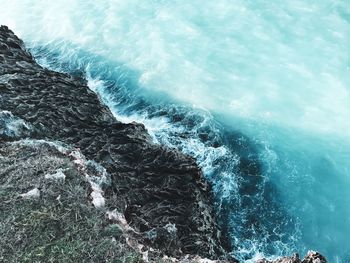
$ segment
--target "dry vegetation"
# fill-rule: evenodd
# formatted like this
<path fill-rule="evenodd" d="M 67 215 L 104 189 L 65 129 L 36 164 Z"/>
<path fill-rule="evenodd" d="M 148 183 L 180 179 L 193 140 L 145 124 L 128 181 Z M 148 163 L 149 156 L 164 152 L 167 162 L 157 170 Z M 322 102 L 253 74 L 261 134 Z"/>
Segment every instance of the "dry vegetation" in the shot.
<path fill-rule="evenodd" d="M 122 231 L 117 224 L 108 224 L 105 215 L 105 209 L 97 209 L 92 206 L 88 199 L 89 184 L 70 159 L 48 145 L 43 145 L 34 147 L 13 143 L 0 144 L 0 262 L 141 262 L 140 256 L 126 245 Z M 45 174 L 52 173 L 58 169 L 63 169 L 66 176 L 65 180 L 54 181 L 45 179 Z M 41 197 L 25 199 L 20 195 L 38 187 Z"/>

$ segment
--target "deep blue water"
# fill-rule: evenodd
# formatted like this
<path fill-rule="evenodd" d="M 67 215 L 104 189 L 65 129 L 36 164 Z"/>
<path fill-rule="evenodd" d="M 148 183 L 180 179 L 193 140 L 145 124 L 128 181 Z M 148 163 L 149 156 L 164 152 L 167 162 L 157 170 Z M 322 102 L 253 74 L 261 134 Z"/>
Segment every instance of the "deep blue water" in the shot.
<path fill-rule="evenodd" d="M 53 69 L 86 76 L 89 80 L 89 85 L 113 111 L 117 118 L 126 122 L 135 120 L 144 123 L 156 142 L 169 145 L 195 157 L 213 188 L 216 210 L 223 228 L 230 235 L 233 255 L 245 261 L 264 255 L 270 257 L 298 252 L 304 254 L 309 249 L 317 250 L 326 255 L 330 262 L 350 262 L 350 246 L 347 241 L 350 234 L 350 8 L 350 1 L 324 0 L 317 1 L 297 0 L 288 2 L 276 1 L 221 0 L 215 1 L 164 1 L 160 0 L 140 1 L 77 1 L 14 1 L 0 0 L 1 6 L 7 6 L 0 12 L 0 23 L 7 25 L 24 40 L 40 63 Z"/>

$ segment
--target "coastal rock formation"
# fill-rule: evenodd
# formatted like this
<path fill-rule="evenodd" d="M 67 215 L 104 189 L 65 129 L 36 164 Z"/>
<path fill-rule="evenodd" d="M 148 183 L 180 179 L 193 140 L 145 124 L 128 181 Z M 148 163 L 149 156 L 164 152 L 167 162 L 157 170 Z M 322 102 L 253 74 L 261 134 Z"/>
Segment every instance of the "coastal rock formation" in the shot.
<path fill-rule="evenodd" d="M 0 224 L 0 232 L 8 237 L 0 247 L 0 262 L 8 255 L 16 255 L 16 249 L 21 250 L 21 261 L 29 261 L 47 253 L 52 253 L 52 258 L 63 249 L 60 242 L 74 242 L 68 231 L 87 239 L 71 248 L 75 262 L 95 251 L 93 262 L 103 262 L 105 254 L 111 259 L 117 258 L 126 251 L 132 254 L 127 248 L 116 245 L 117 236 L 124 235 L 126 244 L 141 255 L 143 261 L 174 262 L 237 262 L 226 254 L 230 244 L 225 243 L 215 219 L 211 202 L 210 187 L 205 181 L 194 159 L 176 150 L 154 143 L 142 124 L 134 123 L 124 124 L 115 119 L 110 111 L 88 87 L 86 80 L 46 69 L 37 64 L 20 39 L 5 26 L 0 26 L 0 179 L 2 186 L 0 193 L 0 216 L 7 224 Z M 43 223 L 35 225 L 37 231 L 42 231 L 44 245 L 30 237 L 26 224 L 33 224 L 32 217 L 29 221 L 20 214 L 25 213 Z M 326 262 L 322 256 L 316 253 L 310 253 L 302 262 L 297 255 L 274 262 L 310 263 Z M 91 232 L 85 231 L 83 236 L 78 228 L 86 223 L 84 230 L 91 226 Z M 72 216 L 75 224 L 66 226 L 67 215 Z M 89 217 L 96 220 L 90 225 Z M 102 248 L 97 241 L 107 245 Z M 103 250 L 103 256 L 96 253 Z M 262 259 L 259 263 L 270 262 Z M 101 220 L 99 212 L 104 215 Z M 55 213 L 63 213 L 58 217 Z"/>
<path fill-rule="evenodd" d="M 193 159 L 175 150 L 153 143 L 144 126 L 137 123 L 125 124 L 116 120 L 108 108 L 102 104 L 96 94 L 89 89 L 85 80 L 45 69 L 36 63 L 30 53 L 25 50 L 23 42 L 3 25 L 0 29 L 0 103 L 1 137 L 3 141 L 16 140 L 20 138 L 43 139 L 51 141 L 57 140 L 80 150 L 87 158 L 101 164 L 111 176 L 112 185 L 105 194 L 114 196 L 113 205 L 123 211 L 127 222 L 133 227 L 144 234 L 144 240 L 169 255 L 176 256 L 183 254 L 196 254 L 206 257 L 215 258 L 224 254 L 220 241 L 220 233 L 214 219 L 210 202 L 211 198 L 209 188 L 203 179 L 201 172 Z M 6 125 L 15 121 L 17 125 Z"/>
<path fill-rule="evenodd" d="M 303 260 L 300 259 L 298 254 L 294 254 L 293 256 L 289 257 L 284 257 L 276 260 L 270 261 L 265 259 L 259 260 L 255 263 L 327 263 L 327 262 L 324 256 L 323 256 L 317 252 L 311 251 L 309 251 Z"/>

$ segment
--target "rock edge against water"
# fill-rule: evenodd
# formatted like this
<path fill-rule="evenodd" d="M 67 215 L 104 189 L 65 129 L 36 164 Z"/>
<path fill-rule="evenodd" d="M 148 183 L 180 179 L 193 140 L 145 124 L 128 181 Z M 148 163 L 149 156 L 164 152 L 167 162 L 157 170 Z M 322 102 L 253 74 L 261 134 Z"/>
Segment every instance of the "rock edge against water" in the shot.
<path fill-rule="evenodd" d="M 129 225 L 139 233 L 143 242 L 171 256 L 178 257 L 184 254 L 200 255 L 204 257 L 215 258 L 226 255 L 220 241 L 221 235 L 215 221 L 210 203 L 211 198 L 209 188 L 194 160 L 178 151 L 153 143 L 144 126 L 137 123 L 125 124 L 116 120 L 108 108 L 101 103 L 96 94 L 89 89 L 85 80 L 45 69 L 38 65 L 24 47 L 23 42 L 4 26 L 0 28 L 0 116 L 2 144 L 23 139 L 42 140 L 61 143 L 78 150 L 84 158 L 98 163 L 111 178 L 110 186 L 106 187 L 103 198 L 115 200 L 107 209 L 122 211 Z M 92 203 L 101 198 L 102 193 L 93 192 L 91 196 L 96 198 Z"/>
<path fill-rule="evenodd" d="M 52 253 L 59 239 L 69 243 L 69 238 L 65 240 L 68 229 L 60 225 L 65 221 L 48 221 L 58 226 L 45 242 L 51 242 L 50 246 L 39 243 L 34 249 L 43 248 L 40 253 L 21 254 L 17 249 L 25 251 L 32 241 L 26 233 L 25 223 L 21 228 L 8 214 L 17 212 L 16 208 L 24 202 L 31 203 L 23 213 L 33 214 L 29 211 L 36 211 L 41 215 L 51 214 L 44 211 L 48 207 L 62 207 L 70 204 L 61 201 L 67 199 L 60 194 L 66 186 L 77 187 L 78 199 L 85 195 L 87 201 L 81 201 L 86 213 L 95 216 L 101 231 L 116 224 L 123 238 L 117 240 L 116 235 L 112 234 L 102 237 L 97 234 L 96 239 L 118 242 L 135 251 L 143 257 L 134 260 L 162 260 L 174 262 L 205 262 L 203 258 L 228 260 L 234 262 L 226 253 L 229 247 L 217 226 L 211 203 L 210 188 L 204 180 L 201 172 L 193 159 L 175 150 L 153 143 L 144 126 L 137 123 L 124 124 L 116 120 L 108 108 L 101 103 L 96 94 L 89 89 L 85 80 L 45 69 L 36 63 L 30 53 L 25 50 L 23 42 L 4 26 L 0 27 L 0 162 L 1 202 L 0 217 L 8 223 L 1 225 L 0 232 L 9 235 L 9 243 L 2 246 L 0 259 L 9 259 L 11 255 L 22 254 L 22 260 L 38 260 L 39 255 Z M 326 262 L 324 258 L 311 253 L 302 261 L 296 256 L 273 262 Z M 101 262 L 118 258 L 119 254 L 113 254 L 116 250 L 109 247 L 94 261 Z M 81 177 L 75 186 L 71 185 L 74 176 Z M 91 211 L 92 207 L 98 208 L 96 213 Z M 44 206 L 42 200 L 48 203 Z M 22 185 L 15 184 L 22 181 Z"/>

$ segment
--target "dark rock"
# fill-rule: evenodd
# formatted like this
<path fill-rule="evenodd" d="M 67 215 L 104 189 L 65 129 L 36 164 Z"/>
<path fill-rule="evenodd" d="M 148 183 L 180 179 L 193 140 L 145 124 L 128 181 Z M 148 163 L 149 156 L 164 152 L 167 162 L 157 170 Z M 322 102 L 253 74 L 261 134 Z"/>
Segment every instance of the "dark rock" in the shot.
<path fill-rule="evenodd" d="M 319 253 L 314 251 L 309 251 L 305 258 L 300 262 L 303 263 L 327 263 L 327 262 L 326 258 Z"/>
<path fill-rule="evenodd" d="M 172 256 L 178 256 L 184 253 L 200 255 L 204 257 L 215 258 L 226 254 L 220 244 L 220 233 L 214 219 L 211 204 L 210 189 L 203 179 L 202 174 L 193 159 L 177 151 L 153 143 L 144 126 L 136 123 L 126 124 L 116 121 L 108 108 L 101 103 L 95 93 L 89 89 L 85 80 L 45 69 L 38 65 L 24 48 L 23 42 L 19 39 L 7 27 L 1 26 L 0 34 L 0 110 L 6 110 L 32 127 L 32 132 L 11 136 L 6 135 L 6 125 L 4 121 L 0 122 L 1 128 L 0 140 L 13 140 L 26 137 L 37 139 L 58 140 L 79 149 L 87 158 L 95 161 L 102 165 L 112 177 L 113 192 L 118 194 L 112 205 L 124 210 L 128 223 L 138 231 L 145 233 L 150 243 L 157 244 L 158 248 Z M 176 231 L 170 233 L 167 229 L 170 223 Z"/>
<path fill-rule="evenodd" d="M 300 259 L 298 254 L 294 254 L 293 256 L 289 257 L 283 257 L 276 260 L 271 261 L 264 259 L 262 259 L 255 262 L 258 263 L 327 263 L 326 259 L 322 255 L 317 252 L 311 251 L 309 251 L 303 260 Z"/>
<path fill-rule="evenodd" d="M 298 254 L 294 254 L 293 256 L 289 257 L 283 257 L 279 259 L 272 261 L 268 261 L 270 260 L 262 259 L 255 262 L 257 263 L 299 263 L 301 262 Z"/>
<path fill-rule="evenodd" d="M 165 243 L 166 244 L 168 245 L 167 250 L 169 251 L 165 251 L 169 254 L 170 253 L 169 249 L 173 248 L 172 247 L 177 245 L 178 240 L 177 229 L 175 225 L 173 224 L 167 224 L 166 226 L 158 228 L 154 228 L 144 233 L 144 238 L 152 247 L 156 248 L 163 247 Z"/>

